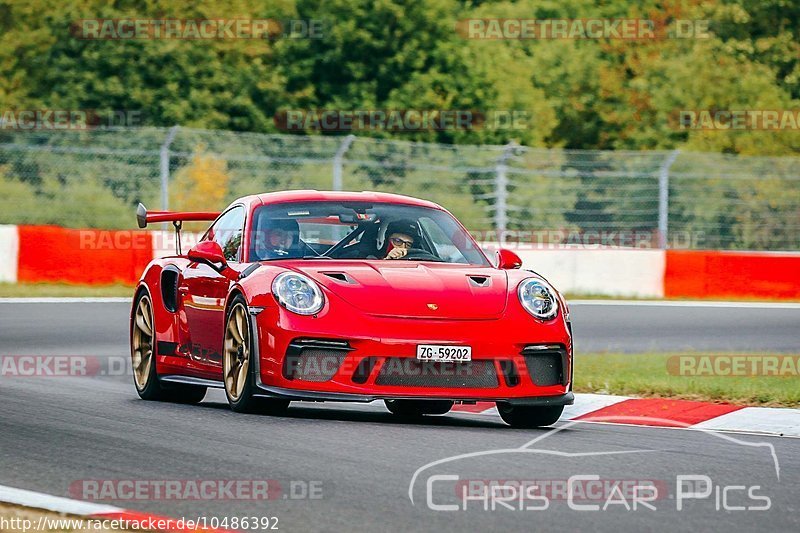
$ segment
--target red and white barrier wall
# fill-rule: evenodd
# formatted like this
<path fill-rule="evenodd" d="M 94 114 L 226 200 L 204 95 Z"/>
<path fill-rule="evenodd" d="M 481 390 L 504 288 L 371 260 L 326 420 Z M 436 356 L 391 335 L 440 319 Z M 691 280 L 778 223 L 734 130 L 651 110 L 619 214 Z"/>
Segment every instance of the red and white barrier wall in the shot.
<path fill-rule="evenodd" d="M 573 294 L 591 294 L 628 297 L 645 297 L 660 298 L 664 296 L 664 275 L 666 258 L 663 250 L 611 248 L 583 249 L 562 248 L 560 249 L 543 249 L 517 252 L 523 261 L 523 268 L 531 269 L 542 275 L 560 291 Z"/>
<path fill-rule="evenodd" d="M 800 299 L 800 253 L 668 250 L 666 254 L 666 267 L 664 281 L 664 296 L 672 298 L 743 298 Z"/>
<path fill-rule="evenodd" d="M 525 267 L 536 271 L 553 283 L 560 291 L 575 294 L 593 294 L 615 296 L 704 299 L 763 299 L 800 300 L 800 252 L 770 252 L 630 249 L 621 248 L 581 249 L 564 248 L 525 251 L 519 253 Z"/>
<path fill-rule="evenodd" d="M 638 249 L 628 248 L 564 248 L 516 250 L 525 267 L 543 275 L 562 292 L 623 297 L 666 298 L 750 298 L 800 300 L 800 252 L 760 252 Z M 0 225 L 0 282 L 60 282 L 90 284 L 134 284 L 150 259 L 174 254 L 174 235 L 167 231 L 133 231 L 79 230 L 48 226 L 16 226 Z M 197 241 L 198 235 L 186 231 L 181 245 L 185 251 Z"/>
<path fill-rule="evenodd" d="M 54 226 L 24 226 L 0 226 L 0 281 L 11 282 L 59 282 L 102 285 L 115 283 L 134 284 L 145 267 L 153 257 L 152 231 L 116 231 L 68 229 Z"/>

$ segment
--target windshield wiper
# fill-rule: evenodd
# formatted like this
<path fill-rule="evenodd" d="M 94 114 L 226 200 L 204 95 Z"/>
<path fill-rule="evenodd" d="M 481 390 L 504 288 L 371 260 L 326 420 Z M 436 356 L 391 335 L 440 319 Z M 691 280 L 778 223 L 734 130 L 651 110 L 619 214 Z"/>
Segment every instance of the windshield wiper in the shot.
<path fill-rule="evenodd" d="M 302 259 L 321 259 L 332 260 L 335 258 L 329 257 L 331 256 L 319 255 L 307 255 L 302 257 Z"/>

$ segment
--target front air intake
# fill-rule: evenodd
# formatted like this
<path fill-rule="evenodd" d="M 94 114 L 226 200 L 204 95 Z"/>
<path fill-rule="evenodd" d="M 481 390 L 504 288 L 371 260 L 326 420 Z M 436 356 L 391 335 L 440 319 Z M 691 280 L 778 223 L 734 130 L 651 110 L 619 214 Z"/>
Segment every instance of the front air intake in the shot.
<path fill-rule="evenodd" d="M 299 339 L 290 343 L 283 366 L 283 374 L 286 379 L 313 382 L 322 382 L 329 381 L 338 371 L 351 348 L 347 342 L 313 339 Z"/>
<path fill-rule="evenodd" d="M 560 345 L 529 345 L 523 349 L 522 354 L 529 375 L 534 384 L 538 386 L 548 386 L 560 384 L 566 385 L 567 380 L 564 370 L 567 365 L 567 351 Z"/>

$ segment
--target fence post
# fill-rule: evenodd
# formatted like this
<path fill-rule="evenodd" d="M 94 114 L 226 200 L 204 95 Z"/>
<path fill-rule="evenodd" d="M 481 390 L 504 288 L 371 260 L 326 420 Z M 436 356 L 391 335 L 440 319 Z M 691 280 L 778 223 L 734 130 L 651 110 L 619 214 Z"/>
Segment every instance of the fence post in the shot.
<path fill-rule="evenodd" d="M 341 191 L 343 188 L 343 159 L 350 146 L 357 136 L 351 134 L 346 136 L 336 151 L 333 162 L 333 182 L 332 187 L 334 191 Z"/>
<path fill-rule="evenodd" d="M 169 181 L 169 159 L 170 161 L 169 149 L 180 127 L 176 125 L 169 129 L 166 137 L 160 148 L 160 167 L 161 189 L 161 209 L 166 212 L 169 208 L 169 197 L 168 193 Z"/>
<path fill-rule="evenodd" d="M 516 144 L 512 141 L 505 146 L 503 153 L 498 160 L 495 170 L 495 209 L 494 216 L 495 228 L 498 234 L 498 241 L 501 246 L 504 242 L 508 219 L 507 214 L 508 184 L 507 173 L 508 167 L 507 163 L 513 153 Z"/>
<path fill-rule="evenodd" d="M 679 154 L 681 150 L 673 150 L 666 158 L 661 165 L 659 171 L 659 190 L 658 213 L 658 243 L 660 249 L 667 249 L 667 243 L 669 198 L 669 170 Z"/>

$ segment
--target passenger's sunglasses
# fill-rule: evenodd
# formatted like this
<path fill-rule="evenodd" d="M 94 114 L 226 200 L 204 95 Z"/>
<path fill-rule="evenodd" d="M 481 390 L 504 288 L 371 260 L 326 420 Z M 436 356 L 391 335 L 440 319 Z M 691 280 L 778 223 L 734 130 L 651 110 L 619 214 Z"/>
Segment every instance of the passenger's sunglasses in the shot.
<path fill-rule="evenodd" d="M 391 237 L 390 241 L 395 247 L 410 248 L 413 246 L 413 241 L 408 241 L 395 237 Z"/>

